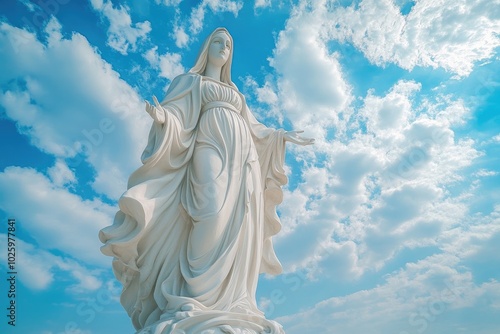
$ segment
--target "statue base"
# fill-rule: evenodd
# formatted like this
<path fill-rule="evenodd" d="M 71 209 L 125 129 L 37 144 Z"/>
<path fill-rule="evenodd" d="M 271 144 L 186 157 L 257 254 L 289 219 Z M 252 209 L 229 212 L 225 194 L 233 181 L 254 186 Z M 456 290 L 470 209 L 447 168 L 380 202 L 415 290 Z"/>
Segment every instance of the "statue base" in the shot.
<path fill-rule="evenodd" d="M 193 333 L 202 334 L 285 334 L 281 325 L 276 322 L 257 315 L 220 311 L 197 311 L 177 312 L 174 314 L 164 314 L 160 320 L 138 331 L 136 334 L 189 334 Z"/>

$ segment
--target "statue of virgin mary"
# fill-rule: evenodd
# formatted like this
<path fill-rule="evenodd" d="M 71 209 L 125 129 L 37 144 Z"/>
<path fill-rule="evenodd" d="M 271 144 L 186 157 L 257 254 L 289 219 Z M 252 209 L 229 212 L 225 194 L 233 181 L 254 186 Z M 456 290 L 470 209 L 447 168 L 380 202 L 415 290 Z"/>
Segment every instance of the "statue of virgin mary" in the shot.
<path fill-rule="evenodd" d="M 299 131 L 287 132 L 266 127 L 257 121 L 246 105 L 245 99 L 231 79 L 233 40 L 227 29 L 217 28 L 205 41 L 194 66 L 189 72 L 174 78 L 161 104 L 154 98 L 155 106 L 146 102 L 146 110 L 153 120 L 147 145 L 142 156 L 143 165 L 130 176 L 127 190 L 119 200 L 119 209 L 112 225 L 101 230 L 99 236 L 103 244 L 102 253 L 113 257 L 113 271 L 123 286 L 121 302 L 139 333 L 250 333 L 285 333 L 276 321 L 267 320 L 256 304 L 256 290 L 259 273 L 279 274 L 282 269 L 273 249 L 272 238 L 281 228 L 275 207 L 282 201 L 282 187 L 287 181 L 283 167 L 286 140 L 301 145 L 312 144 L 313 140 L 299 136 Z"/>

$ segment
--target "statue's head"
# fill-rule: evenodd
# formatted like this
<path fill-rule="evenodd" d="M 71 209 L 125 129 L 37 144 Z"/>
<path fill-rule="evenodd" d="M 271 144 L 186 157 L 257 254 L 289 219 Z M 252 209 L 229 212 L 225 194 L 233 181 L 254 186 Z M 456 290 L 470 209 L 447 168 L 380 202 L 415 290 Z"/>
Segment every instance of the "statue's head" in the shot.
<path fill-rule="evenodd" d="M 195 65 L 190 70 L 190 72 L 197 73 L 203 76 L 205 71 L 211 49 L 215 44 L 222 43 L 229 46 L 226 50 L 227 54 L 220 58 L 214 55 L 210 60 L 218 62 L 222 62 L 221 81 L 234 86 L 231 79 L 231 67 L 233 52 L 233 40 L 226 28 L 217 28 L 206 38 L 198 55 Z"/>

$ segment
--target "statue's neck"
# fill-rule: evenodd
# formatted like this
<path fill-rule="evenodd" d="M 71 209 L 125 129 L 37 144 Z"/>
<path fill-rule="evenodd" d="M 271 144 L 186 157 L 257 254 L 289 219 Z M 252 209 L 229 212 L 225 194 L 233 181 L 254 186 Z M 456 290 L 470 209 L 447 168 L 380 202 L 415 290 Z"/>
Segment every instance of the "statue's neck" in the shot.
<path fill-rule="evenodd" d="M 218 81 L 221 81 L 221 67 L 218 67 L 213 65 L 209 63 L 206 68 L 205 71 L 204 75 Z"/>

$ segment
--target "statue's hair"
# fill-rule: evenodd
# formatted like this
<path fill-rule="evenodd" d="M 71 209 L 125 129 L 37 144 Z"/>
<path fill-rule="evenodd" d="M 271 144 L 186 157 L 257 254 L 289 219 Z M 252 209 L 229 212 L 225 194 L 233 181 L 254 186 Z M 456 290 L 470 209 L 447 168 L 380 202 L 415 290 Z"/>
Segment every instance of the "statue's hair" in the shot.
<path fill-rule="evenodd" d="M 232 60 L 234 45 L 232 37 L 226 28 L 217 28 L 206 38 L 200 50 L 195 64 L 189 71 L 190 72 L 199 74 L 204 76 L 206 67 L 208 60 L 208 49 L 212 40 L 217 33 L 223 32 L 227 34 L 231 42 L 229 56 L 226 62 L 222 67 L 221 72 L 221 81 L 232 86 L 236 88 L 235 84 L 231 81 L 231 68 Z"/>

